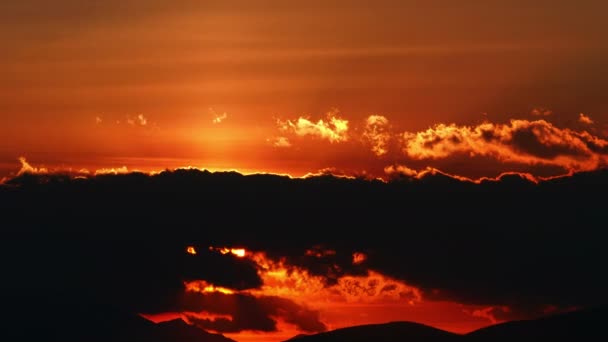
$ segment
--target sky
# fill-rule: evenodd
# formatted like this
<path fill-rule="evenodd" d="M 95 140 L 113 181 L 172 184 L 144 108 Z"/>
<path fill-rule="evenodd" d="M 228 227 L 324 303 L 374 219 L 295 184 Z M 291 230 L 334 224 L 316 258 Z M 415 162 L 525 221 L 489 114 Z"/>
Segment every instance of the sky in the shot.
<path fill-rule="evenodd" d="M 164 232 L 175 239 L 188 235 L 191 226 L 208 228 L 208 221 L 233 204 L 248 208 L 252 189 L 264 189 L 257 211 L 248 212 L 257 224 L 278 217 L 293 225 L 310 216 L 325 224 L 322 213 L 350 235 L 360 215 L 376 224 L 373 218 L 384 217 L 383 230 L 392 222 L 389 218 L 408 223 L 408 233 L 424 239 L 434 254 L 405 242 L 381 252 L 380 243 L 368 250 L 354 239 L 326 244 L 325 232 L 298 244 L 296 249 L 282 250 L 269 242 L 254 244 L 224 238 L 224 244 L 194 238 L 196 243 L 179 242 L 168 258 L 163 252 L 149 252 L 174 264 L 190 263 L 192 257 L 204 264 L 217 257 L 233 259 L 252 273 L 257 283 L 220 285 L 206 275 L 181 284 L 182 274 L 168 273 L 191 302 L 137 311 L 153 321 L 178 317 L 207 330 L 220 332 L 241 342 L 283 340 L 302 332 L 317 332 L 356 324 L 411 320 L 462 333 L 505 320 L 567 310 L 592 302 L 595 263 L 582 250 L 599 254 L 599 243 L 577 235 L 576 258 L 570 259 L 563 246 L 569 233 L 563 222 L 574 224 L 583 216 L 593 222 L 598 212 L 581 215 L 585 203 L 563 221 L 545 222 L 542 210 L 532 201 L 538 194 L 527 185 L 551 183 L 561 192 L 575 173 L 602 171 L 608 165 L 608 2 L 602 0 L 312 0 L 294 1 L 223 0 L 209 1 L 109 0 L 101 2 L 26 0 L 0 2 L 0 190 L 28 182 L 28 176 L 48 177 L 48 183 L 91 186 L 76 195 L 88 194 L 110 226 L 117 221 L 128 226 L 122 215 L 134 220 L 135 226 L 167 222 L 179 232 Z M 530 192 L 529 207 L 516 207 L 518 215 L 483 202 L 489 212 L 521 230 L 497 231 L 507 242 L 497 242 L 494 235 L 472 230 L 498 219 L 463 206 L 453 209 L 453 196 L 488 191 L 497 202 L 520 197 L 491 192 L 507 183 Z M 134 201 L 121 185 L 139 187 L 138 176 L 155 185 L 151 188 L 172 194 L 164 179 L 179 185 L 190 180 L 228 185 L 227 198 L 191 209 L 189 186 L 175 193 L 176 202 L 136 195 Z M 280 189 L 287 184 L 310 202 L 293 194 L 268 195 L 262 178 L 249 178 L 241 183 L 220 172 L 210 182 L 185 173 L 195 169 L 290 175 L 267 181 Z M 406 198 L 371 181 L 369 188 L 348 177 L 414 182 L 424 200 Z M 323 175 L 347 176 L 348 187 L 372 194 L 352 199 L 334 184 L 322 200 L 306 192 L 324 188 Z M 64 221 L 52 221 L 70 205 L 59 206 L 47 216 L 49 201 L 31 204 L 59 227 Z M 561 281 L 553 256 L 570 266 L 573 275 L 554 288 L 547 283 Z M 222 304 L 256 312 L 266 320 L 252 321 Z M 537 198 L 567 212 L 570 196 L 563 203 L 545 194 Z M 494 260 L 510 272 L 479 276 Z M 538 250 L 519 237 L 533 235 L 534 241 L 559 241 Z M 120 196 L 86 192 L 106 182 Z M 77 250 L 109 270 L 113 262 Z M 523 243 L 522 257 L 500 252 Z M 435 236 L 419 227 L 433 228 L 436 221 L 446 224 Z M 386 262 L 394 252 L 413 264 Z M 455 181 L 457 193 L 434 186 Z M 528 231 L 524 227 L 557 227 L 556 231 Z M 79 203 L 93 225 L 100 219 Z M 0 191 L 0 199 L 13 203 L 12 193 Z M 394 201 L 406 201 L 408 218 L 399 216 L 404 209 Z M 334 209 L 333 196 L 350 205 Z M 221 217 L 242 224 L 232 211 Z M 580 286 L 571 296 L 563 293 L 568 286 Z M 573 181 L 576 186 L 588 184 L 584 175 Z M 461 264 L 451 267 L 446 259 L 459 258 Z M 137 256 L 127 253 L 134 265 L 141 266 Z M 157 282 L 155 271 L 141 271 Z M 231 247 L 244 250 L 244 256 L 230 252 Z M 181 168 L 168 176 L 158 171 Z M 145 213 L 167 216 L 156 221 Z M 57 244 L 76 248 L 57 237 Z M 40 223 L 23 220 L 27 228 Z M 78 177 L 62 180 L 62 173 Z M 285 212 L 268 211 L 278 205 Z M 300 180 L 311 187 L 299 189 Z M 543 271 L 534 272 L 534 261 Z"/>
<path fill-rule="evenodd" d="M 0 36 L 5 43 L 0 58 L 0 168 L 5 175 L 19 170 L 18 156 L 48 167 L 99 169 L 124 167 L 142 170 L 159 170 L 181 166 L 301 175 L 326 169 L 382 177 L 387 166 L 401 165 L 418 170 L 430 166 L 468 177 L 495 176 L 504 171 L 524 171 L 543 176 L 561 174 L 583 168 L 545 160 L 530 162 L 486 155 L 471 160 L 470 155 L 433 157 L 411 154 L 403 137 L 429 130 L 440 124 L 473 127 L 485 122 L 508 125 L 511 120 L 546 121 L 558 128 L 586 132 L 602 139 L 606 137 L 608 108 L 604 93 L 608 80 L 604 61 L 608 55 L 604 40 L 608 27 L 602 16 L 608 8 L 604 1 L 469 1 L 452 4 L 444 1 L 308 1 L 302 4 L 279 1 L 183 1 L 178 4 L 164 1 L 105 1 L 97 5 L 65 0 L 52 2 L 29 0 L 0 4 Z M 382 117 L 383 137 L 369 142 L 368 123 L 371 116 Z M 337 128 L 330 117 L 338 118 L 345 127 Z"/>

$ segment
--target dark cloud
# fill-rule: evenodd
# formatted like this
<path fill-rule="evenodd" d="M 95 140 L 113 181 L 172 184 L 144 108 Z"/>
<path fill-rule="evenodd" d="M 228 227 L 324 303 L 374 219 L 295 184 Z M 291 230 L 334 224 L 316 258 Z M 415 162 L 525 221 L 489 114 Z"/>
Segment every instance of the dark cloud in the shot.
<path fill-rule="evenodd" d="M 229 315 L 230 318 L 223 317 L 211 318 L 200 318 L 195 315 L 188 316 L 188 320 L 203 329 L 217 331 L 221 333 L 231 333 L 246 330 L 269 332 L 277 331 L 277 319 L 281 319 L 285 322 L 295 325 L 302 332 L 321 332 L 327 330 L 326 324 L 320 321 L 319 312 L 305 307 L 287 299 L 274 296 L 262 296 L 256 297 L 246 294 L 231 294 L 211 293 L 205 294 L 191 293 L 186 296 L 184 310 L 197 312 L 204 311 L 212 314 Z"/>
<path fill-rule="evenodd" d="M 233 289 L 255 288 L 261 285 L 256 266 L 248 260 L 207 250 L 209 246 L 237 246 L 266 251 L 271 258 L 285 257 L 288 263 L 307 269 L 311 274 L 325 276 L 329 285 L 346 275 L 364 274 L 372 269 L 422 289 L 424 298 L 450 300 L 489 307 L 508 307 L 523 313 L 536 312 L 548 306 L 577 307 L 606 302 L 608 281 L 601 271 L 607 255 L 603 196 L 608 192 L 608 175 L 605 170 L 577 173 L 565 177 L 532 181 L 526 175 L 506 174 L 495 180 L 466 181 L 441 172 L 407 175 L 389 183 L 324 175 L 300 180 L 271 175 L 244 176 L 234 172 L 216 173 L 194 170 L 179 170 L 151 176 L 145 174 L 103 175 L 81 178 L 25 173 L 0 187 L 0 207 L 2 211 L 2 287 L 5 294 L 67 292 L 77 297 L 87 295 L 129 311 L 144 312 L 169 312 L 184 295 L 183 281 L 197 279 Z M 261 313 L 260 317 L 279 316 L 307 331 L 321 327 L 314 313 L 300 310 L 294 303 L 277 298 L 256 299 L 240 294 L 237 298 Z M 248 322 L 229 311 L 232 320 L 203 323 L 227 330 L 249 325 L 268 330 L 273 328 L 272 322 Z M 353 264 L 353 252 L 366 254 L 365 262 Z M 186 254 L 186 246 L 196 246 L 197 255 Z"/>

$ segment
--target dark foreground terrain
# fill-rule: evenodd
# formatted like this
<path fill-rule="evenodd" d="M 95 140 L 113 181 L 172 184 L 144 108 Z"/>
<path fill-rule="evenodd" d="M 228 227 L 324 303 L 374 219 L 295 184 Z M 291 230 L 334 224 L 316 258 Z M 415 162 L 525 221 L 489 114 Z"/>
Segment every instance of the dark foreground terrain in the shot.
<path fill-rule="evenodd" d="M 465 335 L 454 334 L 423 325 L 407 322 L 395 322 L 384 324 L 360 326 L 336 330 L 311 336 L 300 335 L 287 341 L 292 342 L 337 342 L 341 341 L 358 342 L 384 341 L 389 342 L 405 341 L 416 342 L 422 341 L 429 342 L 448 342 L 452 341 L 469 342 L 536 341 L 605 341 L 608 337 L 608 333 L 605 328 L 605 323 L 608 318 L 608 307 L 602 307 L 546 317 L 534 320 L 516 321 L 496 325 L 475 331 Z"/>
<path fill-rule="evenodd" d="M 137 314 L 200 310 L 184 299 L 184 281 L 202 279 L 214 284 L 238 290 L 256 288 L 262 285 L 255 263 L 207 250 L 209 246 L 240 246 L 267 253 L 269 257 L 281 256 L 331 283 L 346 275 L 361 275 L 372 269 L 420 288 L 428 300 L 448 300 L 477 305 L 509 305 L 512 315 L 505 320 L 537 317 L 548 304 L 560 309 L 594 307 L 608 303 L 608 281 L 604 267 L 608 256 L 606 201 L 608 190 L 608 171 L 596 171 L 535 183 L 515 174 L 476 184 L 437 174 L 418 179 L 404 177 L 388 182 L 340 178 L 328 175 L 302 179 L 270 175 L 243 176 L 237 173 L 213 173 L 196 170 L 176 170 L 152 176 L 140 173 L 75 178 L 68 175 L 22 175 L 0 186 L 0 302 L 3 312 L 0 341 L 52 340 L 71 341 L 221 341 L 227 339 L 178 322 L 155 326 Z M 437 339 L 464 339 L 471 341 L 564 340 L 594 340 L 590 336 L 603 336 L 605 309 L 570 314 L 539 321 L 506 323 L 461 337 L 409 323 L 348 329 L 300 339 L 304 341 L 353 341 L 374 340 L 433 341 Z M 320 259 L 306 256 L 305 251 L 313 246 L 321 246 L 337 251 Z M 352 263 L 352 252 L 364 252 L 370 257 L 362 264 Z M 199 252 L 196 256 L 185 253 L 186 246 L 195 246 Z M 264 316 L 265 329 L 273 329 L 273 318 Z M 243 302 L 257 304 L 256 298 L 239 295 Z M 239 330 L 239 320 L 225 330 Z"/>

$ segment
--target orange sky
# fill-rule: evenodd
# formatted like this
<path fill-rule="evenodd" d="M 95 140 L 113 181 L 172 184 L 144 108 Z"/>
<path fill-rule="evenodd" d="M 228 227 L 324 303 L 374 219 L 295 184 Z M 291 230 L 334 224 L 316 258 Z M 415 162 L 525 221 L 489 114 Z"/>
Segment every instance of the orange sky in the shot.
<path fill-rule="evenodd" d="M 421 132 L 437 124 L 476 125 L 482 122 L 507 123 L 509 119 L 545 119 L 558 127 L 589 131 L 593 136 L 605 137 L 608 111 L 604 93 L 608 80 L 604 67 L 608 52 L 604 39 L 608 28 L 603 16 L 608 8 L 605 1 L 469 1 L 461 4 L 442 1 L 309 1 L 299 4 L 276 1 L 185 1 L 175 4 L 163 1 L 111 0 L 98 4 L 61 1 L 27 0 L 0 4 L 0 36 L 4 43 L 0 61 L 0 175 L 18 171 L 20 155 L 42 166 L 96 169 L 126 166 L 130 169 L 156 170 L 189 165 L 207 168 L 278 172 L 300 175 L 326 168 L 378 175 L 389 165 L 400 164 L 416 169 L 432 166 L 468 176 L 493 176 L 502 171 L 514 170 L 553 174 L 564 173 L 564 169 L 535 169 L 519 160 L 513 165 L 495 165 L 496 157 L 472 167 L 464 160 L 415 160 L 399 146 L 379 160 L 370 147 L 360 144 L 367 118 L 380 114 L 389 120 L 392 135 Z M 339 117 L 350 122 L 345 141 L 332 140 L 292 129 L 281 130 L 281 124 L 304 117 L 316 124 L 336 107 Z M 594 124 L 579 122 L 580 112 L 591 119 Z"/>
<path fill-rule="evenodd" d="M 218 170 L 237 169 L 244 172 L 286 173 L 297 176 L 323 171 L 385 178 L 396 174 L 417 175 L 437 169 L 469 178 L 492 177 L 511 170 L 543 177 L 596 169 L 608 165 L 608 67 L 607 22 L 608 2 L 601 0 L 501 0 L 491 1 L 339 0 L 279 1 L 221 0 L 213 1 L 107 0 L 102 2 L 25 0 L 0 2 L 0 181 L 21 171 L 65 171 L 81 174 L 135 170 L 151 171 L 188 166 Z M 491 312 L 504 310 L 435 300 L 417 292 L 415 287 L 374 272 L 366 277 L 342 279 L 361 284 L 354 293 L 340 283 L 332 288 L 320 287 L 319 279 L 291 266 L 278 263 L 261 273 L 266 285 L 253 296 L 277 294 L 319 311 L 320 319 L 331 329 L 360 324 L 406 319 L 461 333 L 492 323 Z M 256 333 L 226 334 L 242 342 L 284 340 L 300 332 L 292 325 L 279 319 L 279 333 L 260 335 Z M 403 290 L 407 298 L 369 288 L 370 281 Z M 265 260 L 262 254 L 250 254 L 258 263 Z M 288 276 L 278 271 L 291 267 L 295 271 Z"/>

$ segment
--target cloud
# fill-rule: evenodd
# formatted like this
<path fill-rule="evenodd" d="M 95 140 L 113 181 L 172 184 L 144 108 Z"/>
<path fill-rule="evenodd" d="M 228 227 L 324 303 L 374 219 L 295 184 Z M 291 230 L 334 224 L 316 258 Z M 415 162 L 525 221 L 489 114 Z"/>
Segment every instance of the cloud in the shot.
<path fill-rule="evenodd" d="M 19 157 L 18 160 L 19 160 L 21 164 L 21 168 L 18 172 L 17 174 L 18 176 L 26 174 L 48 174 L 49 170 L 46 168 L 42 167 L 40 168 L 34 167 L 28 163 L 25 157 Z"/>
<path fill-rule="evenodd" d="M 103 121 L 103 120 L 100 116 L 96 116 L 95 119 L 95 123 L 98 125 L 102 123 Z"/>
<path fill-rule="evenodd" d="M 338 110 L 333 110 L 329 112 L 328 111 L 326 120 L 320 119 L 316 122 L 310 120 L 309 118 L 301 117 L 295 120 L 277 121 L 279 128 L 282 132 L 287 132 L 292 133 L 298 136 L 312 136 L 327 140 L 332 143 L 337 143 L 344 142 L 348 140 L 349 121 L 338 116 Z"/>
<path fill-rule="evenodd" d="M 488 157 L 501 161 L 532 165 L 538 164 L 556 166 L 572 171 L 594 170 L 606 164 L 608 152 L 608 141 L 592 135 L 585 131 L 580 132 L 565 128 L 561 129 L 544 120 L 529 121 L 525 120 L 511 120 L 509 124 L 498 124 L 486 122 L 476 126 L 458 126 L 454 124 L 439 124 L 425 131 L 414 133 L 407 132 L 402 135 L 403 152 L 410 157 L 418 160 L 447 158 L 459 154 Z"/>
<path fill-rule="evenodd" d="M 488 320 L 491 324 L 495 324 L 504 322 L 504 315 L 510 313 L 511 309 L 507 306 L 491 306 L 486 308 L 475 309 L 471 311 L 465 309 L 465 312 L 470 313 L 474 317 L 484 318 Z"/>
<path fill-rule="evenodd" d="M 267 143 L 268 142 L 273 145 L 272 146 L 280 148 L 285 148 L 293 146 L 287 137 L 279 136 L 277 137 L 267 139 Z"/>
<path fill-rule="evenodd" d="M 360 252 L 356 252 L 354 253 L 353 254 L 353 265 L 358 265 L 364 263 L 367 259 L 367 255 L 364 253 Z"/>
<path fill-rule="evenodd" d="M 540 107 L 539 107 L 532 109 L 531 114 L 531 115 L 536 116 L 549 116 L 553 114 L 552 110 L 546 108 Z"/>
<path fill-rule="evenodd" d="M 17 178 L 21 176 L 28 175 L 32 175 L 43 176 L 39 179 L 51 180 L 55 178 L 85 178 L 90 176 L 90 172 L 87 168 L 74 169 L 70 167 L 59 166 L 51 168 L 45 167 L 37 167 L 30 164 L 24 156 L 17 158 L 21 164 L 21 168 L 16 173 Z M 11 181 L 11 178 L 5 178 L 3 182 Z"/>
<path fill-rule="evenodd" d="M 225 112 L 219 114 L 212 108 L 209 109 L 209 110 L 213 116 L 212 123 L 215 124 L 219 124 L 228 118 L 228 114 Z"/>
<path fill-rule="evenodd" d="M 581 123 L 590 125 L 594 123 L 594 121 L 588 116 L 583 113 L 581 113 L 580 112 L 578 121 Z"/>
<path fill-rule="evenodd" d="M 121 166 L 123 167 L 115 168 L 106 168 L 98 169 L 93 173 L 96 175 L 109 175 L 126 174 L 130 172 L 126 166 Z"/>
<path fill-rule="evenodd" d="M 385 166 L 384 172 L 389 175 L 403 175 L 407 177 L 418 177 L 419 173 L 417 170 L 415 170 L 403 165 L 391 165 L 386 167 Z"/>
<path fill-rule="evenodd" d="M 127 116 L 127 124 L 131 125 L 132 126 L 147 126 L 148 124 L 148 120 L 143 114 L 139 114 L 135 117 L 133 117 Z"/>
<path fill-rule="evenodd" d="M 520 172 L 503 172 L 495 177 L 481 177 L 476 179 L 447 173 L 432 167 L 427 167 L 420 170 L 416 170 L 400 164 L 386 166 L 383 171 L 388 175 L 390 179 L 397 180 L 409 179 L 410 180 L 422 180 L 426 178 L 441 177 L 455 181 L 479 184 L 486 182 L 500 182 L 509 179 L 518 179 L 533 183 L 540 183 L 538 182 L 569 176 L 565 175 L 544 177 L 536 177 L 530 173 Z"/>
<path fill-rule="evenodd" d="M 372 151 L 378 156 L 385 155 L 388 151 L 388 145 L 391 139 L 391 135 L 389 131 L 389 122 L 386 117 L 379 115 L 372 115 L 367 118 L 364 130 L 363 137 L 364 141 L 370 145 Z"/>
<path fill-rule="evenodd" d="M 261 296 L 257 297 L 246 294 L 231 294 L 211 293 L 205 294 L 197 293 L 188 295 L 184 301 L 186 310 L 195 312 L 204 311 L 214 315 L 220 315 L 220 317 L 201 318 L 191 314 L 185 315 L 189 321 L 202 329 L 215 331 L 221 333 L 233 333 L 247 330 L 251 331 L 270 332 L 277 331 L 277 318 L 293 325 L 300 331 L 309 333 L 322 332 L 328 329 L 320 319 L 319 312 L 298 304 L 291 300 L 274 296 Z"/>

